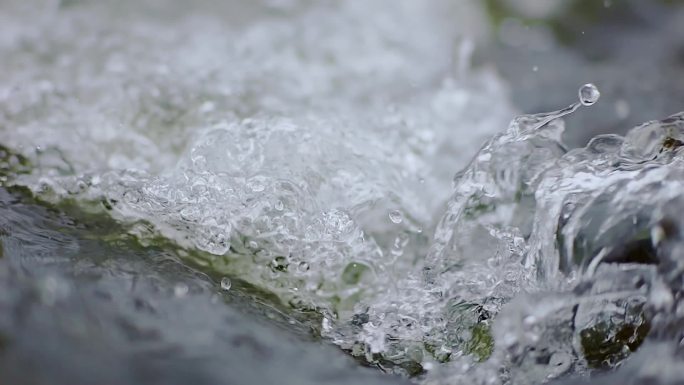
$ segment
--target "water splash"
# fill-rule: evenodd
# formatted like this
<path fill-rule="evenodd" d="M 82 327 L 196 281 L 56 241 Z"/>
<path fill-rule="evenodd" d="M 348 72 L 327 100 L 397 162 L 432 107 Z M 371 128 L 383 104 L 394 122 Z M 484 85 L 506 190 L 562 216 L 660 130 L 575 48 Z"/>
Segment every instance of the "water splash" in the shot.
<path fill-rule="evenodd" d="M 593 84 L 585 84 L 579 90 L 579 100 L 565 108 L 554 112 L 519 117 L 512 121 L 507 131 L 489 140 L 474 158 L 468 167 L 459 173 L 454 180 L 454 194 L 448 204 L 447 210 L 436 230 L 434 243 L 426 260 L 426 279 L 433 282 L 436 275 L 441 275 L 456 258 L 467 258 L 468 248 L 473 246 L 479 250 L 471 253 L 482 253 L 481 244 L 473 245 L 473 231 L 488 227 L 516 227 L 522 236 L 528 235 L 532 225 L 532 218 L 524 210 L 531 204 L 540 177 L 566 151 L 560 139 L 564 126 L 560 119 L 574 112 L 582 106 L 595 104 L 601 94 Z"/>
<path fill-rule="evenodd" d="M 452 73 L 450 48 L 456 22 L 422 2 L 402 2 L 394 8 L 373 0 L 362 7 L 353 2 L 296 8 L 284 18 L 265 17 L 235 31 L 212 19 L 186 20 L 178 30 L 134 20 L 124 28 L 109 22 L 95 6 L 51 21 L 54 28 L 25 37 L 35 51 L 2 41 L 3 74 L 11 74 L 10 92 L 2 89 L 2 139 L 16 148 L 41 149 L 18 156 L 2 153 L 2 169 L 22 168 L 15 181 L 31 186 L 42 198 L 95 202 L 120 221 L 152 223 L 155 235 L 161 234 L 183 246 L 206 252 L 194 262 L 220 276 L 231 274 L 272 293 L 295 310 L 319 312 L 322 335 L 355 356 L 393 372 L 415 375 L 423 383 L 539 383 L 558 377 L 615 367 L 643 344 L 682 339 L 680 321 L 682 229 L 681 212 L 683 119 L 681 114 L 634 128 L 625 137 L 602 134 L 585 147 L 568 151 L 561 138 L 566 116 L 597 101 L 601 93 L 590 83 L 579 88 L 579 101 L 551 113 L 519 116 L 472 155 L 479 144 L 497 132 L 511 113 L 502 83 L 490 72 L 459 69 Z M 187 299 L 191 287 L 181 282 L 172 289 L 174 296 Z M 100 46 L 81 36 L 108 35 L 110 45 Z M 141 239 L 151 235 L 142 225 L 137 227 Z M 230 290 L 231 281 L 220 280 L 221 289 Z M 461 168 L 454 179 L 449 199 L 449 177 Z"/>

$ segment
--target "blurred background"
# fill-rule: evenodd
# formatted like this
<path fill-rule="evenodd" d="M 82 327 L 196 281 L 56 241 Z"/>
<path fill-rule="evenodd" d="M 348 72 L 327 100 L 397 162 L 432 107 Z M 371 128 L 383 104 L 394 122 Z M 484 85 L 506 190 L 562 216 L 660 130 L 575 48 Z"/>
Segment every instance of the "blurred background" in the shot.
<path fill-rule="evenodd" d="M 492 39 L 477 55 L 477 63 L 495 62 L 499 72 L 510 84 L 512 101 L 523 111 L 530 112 L 553 110 L 567 102 L 567 92 L 581 84 L 593 81 L 602 92 L 602 101 L 595 106 L 567 121 L 566 140 L 572 145 L 582 145 L 596 133 L 621 133 L 643 122 L 668 116 L 682 110 L 684 97 L 684 2 L 675 0 L 664 1 L 614 0 L 541 1 L 531 0 L 483 0 L 483 4 L 491 23 Z"/>

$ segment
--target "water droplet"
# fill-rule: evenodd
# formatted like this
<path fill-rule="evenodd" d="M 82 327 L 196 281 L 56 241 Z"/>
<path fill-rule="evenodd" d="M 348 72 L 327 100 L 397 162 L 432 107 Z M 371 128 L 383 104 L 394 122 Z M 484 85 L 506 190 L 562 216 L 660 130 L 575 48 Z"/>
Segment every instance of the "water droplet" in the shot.
<path fill-rule="evenodd" d="M 653 245 L 657 247 L 666 237 L 666 235 L 665 230 L 660 225 L 653 227 L 651 230 L 651 238 Z"/>
<path fill-rule="evenodd" d="M 200 155 L 198 156 L 193 156 L 191 159 L 193 165 L 195 169 L 202 170 L 206 169 L 207 165 L 207 161 L 205 157 Z"/>
<path fill-rule="evenodd" d="M 289 264 L 287 258 L 283 256 L 277 256 L 271 261 L 270 266 L 272 271 L 275 272 L 286 272 L 289 266 Z"/>
<path fill-rule="evenodd" d="M 257 249 L 258 248 L 258 244 L 257 242 L 252 240 L 253 241 L 249 241 L 248 246 L 249 244 L 249 247 L 253 249 Z"/>
<path fill-rule="evenodd" d="M 362 277 L 369 269 L 366 265 L 359 263 L 351 263 L 347 265 L 342 273 L 342 279 L 345 283 L 350 285 L 354 285 L 359 283 Z"/>
<path fill-rule="evenodd" d="M 276 210 L 281 211 L 284 209 L 284 203 L 280 200 L 278 200 L 275 204 L 275 206 L 274 206 Z"/>
<path fill-rule="evenodd" d="M 189 288 L 187 284 L 183 283 L 179 283 L 174 286 L 174 295 L 179 298 L 185 297 L 188 293 L 189 292 Z"/>
<path fill-rule="evenodd" d="M 231 289 L 232 284 L 231 280 L 227 277 L 225 277 L 221 279 L 220 285 L 223 290 L 227 291 Z"/>
<path fill-rule="evenodd" d="M 199 221 L 201 218 L 201 214 L 197 206 L 192 205 L 182 209 L 179 214 L 180 214 L 181 218 L 186 221 Z"/>
<path fill-rule="evenodd" d="M 266 182 L 265 178 L 260 176 L 257 176 L 252 178 L 247 182 L 247 186 L 254 192 L 263 192 L 266 188 Z"/>
<path fill-rule="evenodd" d="M 326 317 L 325 316 L 322 320 L 321 325 L 323 330 L 327 332 L 331 331 L 332 329 L 332 321 Z"/>
<path fill-rule="evenodd" d="M 214 111 L 216 106 L 215 105 L 214 103 L 210 101 L 205 101 L 207 102 L 202 103 L 199 110 L 200 110 L 201 113 L 208 113 Z"/>
<path fill-rule="evenodd" d="M 533 71 L 534 72 L 538 72 L 539 68 L 539 67 L 535 65 L 535 67 L 534 65 L 532 69 Z"/>
<path fill-rule="evenodd" d="M 393 223 L 398 224 L 402 222 L 403 220 L 403 216 L 401 212 L 397 210 L 392 210 L 391 212 L 390 210 L 389 217 L 390 219 Z"/>
<path fill-rule="evenodd" d="M 307 262 L 302 261 L 302 262 L 299 263 L 297 268 L 299 272 L 305 272 L 309 270 L 309 266 Z"/>
<path fill-rule="evenodd" d="M 590 106 L 596 103 L 600 97 L 600 93 L 597 87 L 593 83 L 588 83 L 579 88 L 579 99 L 582 105 L 586 106 Z"/>
<path fill-rule="evenodd" d="M 70 289 L 67 283 L 61 279 L 55 276 L 48 276 L 43 279 L 40 283 L 40 297 L 43 302 L 49 305 L 53 305 L 57 301 L 61 299 L 66 297 L 69 293 Z"/>
<path fill-rule="evenodd" d="M 665 309 L 671 307 L 674 300 L 672 293 L 665 284 L 660 281 L 659 282 L 655 282 L 650 291 L 651 291 L 649 301 L 649 303 L 657 309 Z"/>

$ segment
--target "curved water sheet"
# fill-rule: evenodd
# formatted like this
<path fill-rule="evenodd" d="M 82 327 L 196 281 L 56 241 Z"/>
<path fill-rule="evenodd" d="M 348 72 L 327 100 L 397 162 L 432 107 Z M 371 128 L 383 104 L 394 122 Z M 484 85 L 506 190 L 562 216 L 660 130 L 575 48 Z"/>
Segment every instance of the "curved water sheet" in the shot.
<path fill-rule="evenodd" d="M 562 122 L 548 120 L 545 115 L 517 118 L 507 132 L 492 139 L 457 178 L 456 188 L 445 216 L 438 227 L 425 272 L 426 280 L 443 288 L 435 298 L 446 295 L 478 303 L 487 311 L 487 317 L 471 318 L 469 339 L 480 339 L 477 328 L 496 312 L 491 331 L 495 347 L 488 360 L 480 366 L 460 359 L 438 369 L 429 384 L 453 381 L 539 383 L 558 378 L 620 368 L 616 374 L 606 377 L 608 381 L 630 376 L 630 383 L 679 383 L 681 379 L 679 349 L 684 331 L 681 326 L 682 220 L 679 214 L 683 208 L 684 168 L 681 149 L 684 132 L 684 114 L 680 113 L 659 121 L 649 122 L 633 129 L 624 137 L 613 135 L 597 136 L 586 147 L 565 151 L 558 140 Z M 480 269 L 495 278 L 484 285 L 479 278 L 469 282 L 471 267 L 479 265 L 471 240 L 487 238 L 480 248 L 493 257 Z M 650 370 L 649 354 L 665 357 L 659 371 Z M 621 369 L 621 363 L 643 344 L 649 353 L 638 355 Z M 512 282 L 525 292 L 517 295 L 511 289 Z M 516 263 L 508 266 L 500 262 L 512 258 Z M 522 151 L 511 151 L 510 146 L 523 147 Z"/>

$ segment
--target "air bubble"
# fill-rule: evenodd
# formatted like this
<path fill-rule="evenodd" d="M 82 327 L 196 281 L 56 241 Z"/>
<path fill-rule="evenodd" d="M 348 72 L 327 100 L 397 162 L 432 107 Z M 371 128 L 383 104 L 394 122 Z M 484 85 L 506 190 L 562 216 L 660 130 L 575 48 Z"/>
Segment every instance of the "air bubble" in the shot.
<path fill-rule="evenodd" d="M 309 270 L 309 264 L 306 262 L 303 261 L 298 264 L 297 269 L 299 272 L 303 273 Z"/>
<path fill-rule="evenodd" d="M 263 177 L 258 176 L 252 178 L 247 182 L 247 186 L 254 192 L 263 192 L 266 188 L 265 182 L 265 178 Z"/>
<path fill-rule="evenodd" d="M 220 283 L 221 289 L 227 291 L 231 289 L 232 284 L 231 280 L 227 277 L 223 277 L 225 278 L 222 278 Z"/>
<path fill-rule="evenodd" d="M 188 293 L 189 292 L 189 288 L 187 284 L 183 283 L 179 283 L 174 286 L 174 295 L 179 298 L 185 297 Z"/>
<path fill-rule="evenodd" d="M 275 204 L 274 206 L 276 210 L 281 211 L 284 209 L 284 203 L 280 200 L 278 200 Z"/>
<path fill-rule="evenodd" d="M 401 212 L 397 210 L 393 210 L 389 212 L 389 217 L 392 222 L 396 224 L 400 224 L 403 220 L 403 216 Z"/>
<path fill-rule="evenodd" d="M 652 244 L 656 247 L 666 238 L 666 234 L 664 229 L 660 226 L 656 226 L 651 229 L 651 236 Z"/>
<path fill-rule="evenodd" d="M 579 88 L 579 99 L 582 105 L 586 106 L 590 106 L 596 103 L 600 97 L 600 93 L 597 87 L 593 83 L 588 83 Z"/>

